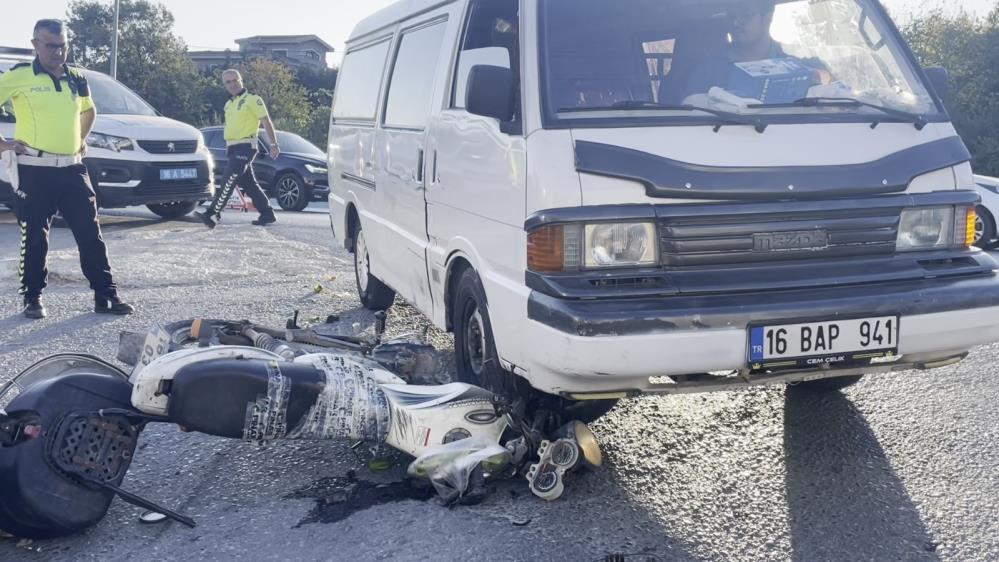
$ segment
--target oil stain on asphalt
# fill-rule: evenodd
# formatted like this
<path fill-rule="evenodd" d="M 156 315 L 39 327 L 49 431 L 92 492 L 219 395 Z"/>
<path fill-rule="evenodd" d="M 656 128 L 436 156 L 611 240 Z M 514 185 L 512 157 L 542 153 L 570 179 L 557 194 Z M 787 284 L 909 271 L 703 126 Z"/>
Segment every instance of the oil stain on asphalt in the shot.
<path fill-rule="evenodd" d="M 307 524 L 339 522 L 358 512 L 380 505 L 410 500 L 425 501 L 437 496 L 435 490 L 430 485 L 422 486 L 410 479 L 389 483 L 377 483 L 358 479 L 352 471 L 345 477 L 327 477 L 284 496 L 284 499 L 314 499 L 315 505 L 310 511 L 294 528 L 299 528 Z"/>

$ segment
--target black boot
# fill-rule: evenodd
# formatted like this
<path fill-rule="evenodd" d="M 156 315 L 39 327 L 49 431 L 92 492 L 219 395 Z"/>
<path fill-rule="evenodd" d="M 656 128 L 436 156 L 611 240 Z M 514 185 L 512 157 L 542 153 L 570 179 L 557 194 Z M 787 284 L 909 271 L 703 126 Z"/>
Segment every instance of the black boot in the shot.
<path fill-rule="evenodd" d="M 115 294 L 109 295 L 104 295 L 97 293 L 95 295 L 95 313 L 104 314 L 125 315 L 129 315 L 135 312 L 135 308 L 131 305 L 124 302 Z"/>
<path fill-rule="evenodd" d="M 193 214 L 197 217 L 210 229 L 215 229 L 217 223 L 210 211 L 198 211 Z"/>
<path fill-rule="evenodd" d="M 41 302 L 40 296 L 25 296 L 24 301 L 24 307 L 23 314 L 26 318 L 33 319 L 42 319 L 47 317 L 47 310 Z"/>
<path fill-rule="evenodd" d="M 261 213 L 258 219 L 252 221 L 252 224 L 258 226 L 265 226 L 276 222 L 276 217 L 273 210 L 268 210 Z"/>

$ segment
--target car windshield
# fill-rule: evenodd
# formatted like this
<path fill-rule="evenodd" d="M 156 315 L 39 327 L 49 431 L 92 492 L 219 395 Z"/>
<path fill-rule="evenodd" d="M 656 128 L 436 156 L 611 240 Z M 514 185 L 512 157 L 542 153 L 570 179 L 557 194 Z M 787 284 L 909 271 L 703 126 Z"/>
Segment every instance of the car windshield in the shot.
<path fill-rule="evenodd" d="M 325 160 L 325 154 L 317 147 L 307 140 L 296 134 L 282 131 L 278 131 L 277 134 L 280 148 L 283 152 L 317 156 Z M 261 131 L 260 137 L 266 143 L 267 135 Z"/>
<path fill-rule="evenodd" d="M 157 112 L 139 96 L 115 80 L 105 75 L 90 71 L 84 72 L 90 86 L 92 99 L 99 114 L 156 116 Z"/>
<path fill-rule="evenodd" d="M 697 107 L 721 111 L 755 116 L 837 114 L 885 117 L 885 107 L 896 119 L 905 114 L 924 116 L 939 114 L 939 110 L 879 6 L 871 0 L 544 0 L 542 7 L 542 58 L 545 112 L 548 120 L 609 119 L 665 119 L 709 117 Z M 864 103 L 845 103 L 846 98 Z"/>

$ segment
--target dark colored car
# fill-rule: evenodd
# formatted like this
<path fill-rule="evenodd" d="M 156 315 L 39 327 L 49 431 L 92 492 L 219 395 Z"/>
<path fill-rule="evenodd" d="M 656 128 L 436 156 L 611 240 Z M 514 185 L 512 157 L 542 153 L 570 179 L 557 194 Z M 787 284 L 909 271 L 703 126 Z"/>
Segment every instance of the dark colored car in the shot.
<path fill-rule="evenodd" d="M 269 147 L 266 133 L 261 131 L 258 149 L 260 154 L 254 163 L 254 172 L 262 188 L 270 195 L 275 198 L 282 209 L 293 211 L 301 211 L 312 201 L 325 199 L 329 193 L 329 186 L 327 173 L 327 156 L 322 150 L 303 138 L 293 133 L 277 130 L 278 141 L 282 151 L 276 160 L 269 157 Z M 215 161 L 216 181 L 222 181 L 227 163 L 226 147 L 222 127 L 217 126 L 202 129 L 205 141 Z"/>

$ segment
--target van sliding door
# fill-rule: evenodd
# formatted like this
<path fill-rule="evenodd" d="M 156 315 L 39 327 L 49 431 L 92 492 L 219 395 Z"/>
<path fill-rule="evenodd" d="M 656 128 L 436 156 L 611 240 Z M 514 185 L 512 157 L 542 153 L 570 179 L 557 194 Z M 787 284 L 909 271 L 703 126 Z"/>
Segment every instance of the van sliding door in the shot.
<path fill-rule="evenodd" d="M 440 62 L 449 50 L 445 45 L 449 43 L 449 11 L 455 9 L 453 5 L 403 24 L 396 41 L 382 123 L 376 138 L 376 191 L 374 195 L 379 221 L 372 243 L 371 260 L 372 271 L 406 300 L 423 311 L 430 312 L 433 306 L 426 265 L 427 234 L 426 230 L 427 128 L 432 115 L 439 111 L 440 87 L 447 65 Z"/>

